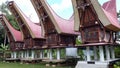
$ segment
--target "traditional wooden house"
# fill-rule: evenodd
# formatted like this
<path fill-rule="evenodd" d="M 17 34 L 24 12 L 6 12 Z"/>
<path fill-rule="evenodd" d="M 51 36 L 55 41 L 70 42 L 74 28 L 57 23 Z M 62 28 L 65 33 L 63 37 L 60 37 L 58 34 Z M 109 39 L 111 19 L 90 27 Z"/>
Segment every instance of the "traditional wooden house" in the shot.
<path fill-rule="evenodd" d="M 114 43 L 116 39 L 116 31 L 117 33 L 120 29 L 120 26 L 117 19 L 116 11 L 115 0 L 111 0 L 108 5 L 108 3 L 105 3 L 102 8 L 101 6 L 100 6 L 96 0 L 95 2 L 92 0 L 80 0 L 76 1 L 73 1 L 73 4 L 75 12 L 75 29 L 76 31 L 80 31 L 82 36 L 82 39 L 83 43 L 104 43 L 102 42 L 107 43 Z"/>
<path fill-rule="evenodd" d="M 19 58 L 21 57 L 17 57 L 17 53 L 19 52 L 23 49 L 24 43 L 23 42 L 22 33 L 14 28 L 12 26 L 7 19 L 2 13 L 0 16 L 0 21 L 4 27 L 5 31 L 7 34 L 8 40 L 9 38 L 10 50 L 12 51 L 11 56 L 11 58 L 17 59 L 15 58 Z M 20 54 L 21 53 L 19 53 L 19 54 Z"/>
<path fill-rule="evenodd" d="M 95 61 L 97 57 L 97 62 L 98 61 L 103 61 L 103 62 L 105 61 L 110 62 L 114 60 L 115 59 L 114 48 L 115 44 L 116 46 L 116 40 L 117 36 L 116 34 L 120 29 L 120 25 L 117 19 L 116 6 L 116 0 L 111 0 L 103 4 L 105 5 L 101 6 L 100 5 L 98 1 L 99 0 L 72 0 L 74 10 L 75 18 L 74 17 L 75 21 L 75 31 L 80 31 L 81 33 L 82 40 L 81 38 L 81 40 L 83 44 L 83 46 L 84 46 L 88 47 L 86 48 L 87 54 L 87 61 L 91 61 L 93 59 L 91 59 L 89 51 L 90 51 L 90 48 L 93 48 L 94 52 L 94 57 Z M 83 67 L 82 67 L 81 62 L 75 67 L 78 68 L 83 68 L 85 66 L 86 66 L 85 68 L 88 68 L 88 66 L 86 62 Z M 96 54 L 96 52 L 97 48 L 95 47 L 99 47 L 99 59 Z M 95 67 L 95 65 L 99 64 L 97 65 L 100 67 L 99 63 L 94 63 L 96 64 L 90 64 L 93 65 L 92 68 L 98 68 L 97 66 Z M 107 66 L 107 63 L 106 64 L 105 66 Z M 101 67 L 104 68 L 105 68 L 105 67 Z M 105 50 L 104 49 L 105 46 Z M 104 54 L 105 51 L 105 55 Z M 102 64 L 101 62 L 100 64 Z M 81 64 L 81 67 L 80 66 Z M 106 67 L 107 68 L 109 67 Z"/>
<path fill-rule="evenodd" d="M 60 60 L 60 49 L 63 48 L 69 47 L 73 47 L 75 46 L 75 42 L 76 38 L 79 34 L 79 32 L 75 32 L 74 29 L 74 16 L 73 16 L 68 20 L 66 20 L 57 15 L 54 11 L 46 1 L 47 0 L 31 0 L 32 3 L 39 17 L 40 23 L 42 27 L 43 31 L 42 33 L 45 33 L 43 34 L 46 39 L 46 45 L 50 48 L 56 48 L 57 50 L 57 60 Z M 50 52 L 50 59 L 52 59 L 51 49 Z"/>
<path fill-rule="evenodd" d="M 17 21 L 18 25 L 19 24 L 21 32 L 23 33 L 24 43 L 24 47 L 22 47 L 26 50 L 25 54 L 26 52 L 26 58 L 32 58 L 36 57 L 34 56 L 35 54 L 35 50 L 40 49 L 44 46 L 45 38 L 42 36 L 41 27 L 40 25 L 36 24 L 29 19 L 20 9 L 21 8 L 17 8 L 19 7 L 14 3 L 16 2 L 11 1 L 8 3 L 8 7 L 14 16 Z M 31 53 L 31 57 L 30 55 Z"/>
<path fill-rule="evenodd" d="M 43 30 L 42 34 L 43 32 L 45 36 L 47 41 L 46 44 L 50 47 L 60 47 L 73 46 L 75 45 L 75 41 L 76 37 L 79 33 L 74 31 L 74 16 L 73 16 L 68 20 L 66 20 L 58 16 L 48 4 L 46 1 L 47 0 L 31 0 L 32 3 L 39 17 L 41 26 L 43 27 Z"/>

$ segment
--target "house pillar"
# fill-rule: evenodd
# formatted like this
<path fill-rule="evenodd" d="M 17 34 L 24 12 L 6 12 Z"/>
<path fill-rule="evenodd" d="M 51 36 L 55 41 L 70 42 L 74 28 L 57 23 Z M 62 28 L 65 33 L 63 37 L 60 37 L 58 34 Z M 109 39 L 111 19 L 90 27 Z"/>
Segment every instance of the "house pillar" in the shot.
<path fill-rule="evenodd" d="M 115 58 L 114 46 L 110 46 L 111 56 L 112 59 L 116 59 Z"/>
<path fill-rule="evenodd" d="M 27 50 L 26 54 L 26 58 L 29 58 L 29 50 Z"/>
<path fill-rule="evenodd" d="M 53 59 L 52 54 L 52 49 L 49 49 L 49 59 L 52 60 Z"/>
<path fill-rule="evenodd" d="M 93 47 L 94 55 L 94 60 L 97 60 L 98 59 L 97 54 L 97 47 L 95 46 Z"/>
<path fill-rule="evenodd" d="M 25 57 L 24 56 L 24 54 L 22 50 L 21 52 L 21 58 Z"/>
<path fill-rule="evenodd" d="M 14 58 L 17 58 L 17 53 L 16 52 L 12 52 L 14 53 Z"/>
<path fill-rule="evenodd" d="M 40 57 L 42 60 L 43 56 L 43 50 L 40 50 Z"/>
<path fill-rule="evenodd" d="M 35 53 L 35 51 L 33 49 L 31 52 L 31 58 L 34 59 Z"/>
<path fill-rule="evenodd" d="M 86 51 L 87 57 L 87 61 L 91 61 L 90 52 L 90 47 L 88 47 L 90 46 L 86 47 Z"/>
<path fill-rule="evenodd" d="M 108 46 L 105 46 L 106 56 L 106 60 L 110 60 L 110 51 Z"/>
<path fill-rule="evenodd" d="M 57 60 L 60 60 L 60 50 L 61 49 L 57 48 Z"/>
<path fill-rule="evenodd" d="M 105 60 L 104 57 L 104 53 L 103 46 L 99 46 L 99 51 L 100 61 L 104 61 Z"/>
<path fill-rule="evenodd" d="M 11 52 L 11 58 L 14 58 L 13 52 Z"/>

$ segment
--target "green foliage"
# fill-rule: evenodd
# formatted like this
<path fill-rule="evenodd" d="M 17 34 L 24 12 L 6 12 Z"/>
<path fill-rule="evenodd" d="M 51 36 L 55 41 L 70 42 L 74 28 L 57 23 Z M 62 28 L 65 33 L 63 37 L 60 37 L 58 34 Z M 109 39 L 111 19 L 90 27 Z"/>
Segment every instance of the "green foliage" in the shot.
<path fill-rule="evenodd" d="M 65 58 L 66 56 L 65 49 L 63 49 L 65 48 L 61 49 L 61 53 L 59 54 L 61 54 L 61 58 Z"/>
<path fill-rule="evenodd" d="M 116 62 L 114 65 L 114 68 L 120 68 L 120 62 Z"/>
<path fill-rule="evenodd" d="M 9 46 L 7 45 L 1 44 L 0 47 L 0 51 L 5 51 L 9 49 Z"/>
<path fill-rule="evenodd" d="M 17 23 L 16 22 L 15 17 L 14 19 L 13 15 L 11 15 L 10 11 L 8 9 L 6 4 L 4 3 L 3 2 L 0 6 L 0 12 L 2 12 L 2 14 L 6 15 L 7 18 L 10 23 L 15 29 L 19 30 L 19 27 Z M 5 31 L 1 23 L 0 24 L 0 44 L 4 43 L 5 35 Z"/>
<path fill-rule="evenodd" d="M 80 60 L 84 60 L 84 55 L 83 50 L 79 49 L 78 50 L 78 55 L 80 56 Z"/>
<path fill-rule="evenodd" d="M 116 47 L 115 50 L 115 54 L 116 58 L 120 58 L 120 46 L 118 47 Z"/>
<path fill-rule="evenodd" d="M 6 58 L 7 49 L 8 51 L 9 49 L 9 45 L 7 45 L 1 44 L 0 47 L 0 52 L 4 53 L 3 54 L 3 57 L 1 58 Z"/>
<path fill-rule="evenodd" d="M 0 25 L 0 44 L 5 42 L 3 41 L 5 36 L 5 32 L 2 26 L 1 27 L 1 22 Z"/>
<path fill-rule="evenodd" d="M 0 11 L 4 14 L 5 14 L 8 20 L 15 29 L 19 30 L 19 28 L 18 24 L 17 24 L 15 19 L 13 15 L 11 15 L 10 11 L 8 9 L 6 4 L 2 3 L 2 5 L 0 5 Z"/>
<path fill-rule="evenodd" d="M 13 15 L 6 15 L 6 16 L 8 20 L 11 24 L 16 30 L 19 30 L 19 27 Z"/>
<path fill-rule="evenodd" d="M 76 45 L 78 45 L 82 44 L 82 41 L 80 39 L 76 38 Z"/>

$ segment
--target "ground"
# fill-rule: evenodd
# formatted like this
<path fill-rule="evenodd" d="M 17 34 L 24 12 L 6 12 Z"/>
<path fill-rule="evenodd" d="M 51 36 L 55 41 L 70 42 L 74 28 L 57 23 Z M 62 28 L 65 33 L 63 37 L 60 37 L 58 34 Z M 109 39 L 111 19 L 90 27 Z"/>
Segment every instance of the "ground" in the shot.
<path fill-rule="evenodd" d="M 12 63 L 4 62 L 0 62 L 0 68 L 73 68 L 71 67 L 62 66 L 64 67 L 56 66 L 58 67 L 51 67 L 53 66 L 46 67 L 45 64 L 40 64 L 42 63 L 38 64 L 28 64 L 24 63 L 26 64 L 16 63 L 18 62 Z"/>

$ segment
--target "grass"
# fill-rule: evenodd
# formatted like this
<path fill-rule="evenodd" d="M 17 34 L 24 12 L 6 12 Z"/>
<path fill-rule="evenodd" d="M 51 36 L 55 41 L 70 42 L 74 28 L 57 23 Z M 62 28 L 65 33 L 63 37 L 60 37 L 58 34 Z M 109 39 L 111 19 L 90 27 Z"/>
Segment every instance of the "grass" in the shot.
<path fill-rule="evenodd" d="M 59 66 L 53 67 L 52 66 L 46 67 L 45 64 L 38 64 L 40 63 L 36 64 L 26 64 L 14 63 L 1 62 L 0 63 L 0 68 L 72 68 L 70 67 L 64 67 L 66 66 L 62 67 Z"/>

